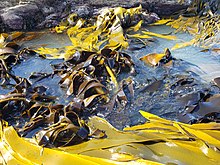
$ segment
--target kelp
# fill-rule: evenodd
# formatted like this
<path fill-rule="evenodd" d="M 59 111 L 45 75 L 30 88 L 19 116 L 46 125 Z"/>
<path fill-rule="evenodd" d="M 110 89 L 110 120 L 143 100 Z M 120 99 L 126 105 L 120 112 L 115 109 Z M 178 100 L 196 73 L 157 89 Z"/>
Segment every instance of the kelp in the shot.
<path fill-rule="evenodd" d="M 18 133 L 23 136 L 27 136 L 30 132 L 35 130 L 40 127 L 42 127 L 42 129 L 38 130 L 35 134 L 36 142 L 37 140 L 38 145 L 47 146 L 52 146 L 56 147 L 60 146 L 73 145 L 79 143 L 80 143 L 88 138 L 88 134 L 89 132 L 87 127 L 82 120 L 80 120 L 78 116 L 74 111 L 71 106 L 68 106 L 64 107 L 63 105 L 47 106 L 40 105 L 34 104 L 31 108 L 27 110 L 27 114 L 31 115 L 31 117 L 30 121 L 25 124 L 22 128 L 18 130 Z"/>
<path fill-rule="evenodd" d="M 177 31 L 183 31 L 188 32 L 194 36 L 194 39 L 193 39 L 187 43 L 184 43 L 176 45 L 171 49 L 174 49 L 184 47 L 190 45 L 201 46 L 205 48 L 208 48 L 218 44 L 219 42 L 219 37 L 218 35 L 220 27 L 219 16 L 220 15 L 211 15 L 213 16 L 199 17 L 198 16 L 192 17 L 185 17 L 181 16 L 176 20 L 167 24 L 167 25 L 171 25 L 170 26 L 177 29 Z"/>
<path fill-rule="evenodd" d="M 141 113 L 148 121 L 144 124 L 126 128 L 122 131 L 117 130 L 103 119 L 96 117 L 91 118 L 88 123 L 91 132 L 97 132 L 97 128 L 100 132 L 104 132 L 105 136 L 93 138 L 83 143 L 77 145 L 65 147 L 59 147 L 59 149 L 55 149 L 43 148 L 23 138 L 18 137 L 13 127 L 7 126 L 7 123 L 2 123 L 1 136 L 1 141 L 4 141 L 1 146 L 1 161 L 14 164 L 19 162 L 19 163 L 52 164 L 68 163 L 71 161 L 78 162 L 84 164 L 88 163 L 103 164 L 164 164 L 199 164 L 205 162 L 209 164 L 218 164 L 219 160 L 219 153 L 218 151 L 220 146 L 218 133 L 220 126 L 216 123 L 205 124 L 196 124 L 190 125 L 164 119 L 149 113 L 141 111 Z M 56 158 L 50 159 L 56 155 Z M 214 130 L 215 134 L 211 134 Z"/>
<path fill-rule="evenodd" d="M 140 58 L 140 60 L 149 65 L 154 66 L 165 64 L 172 63 L 173 56 L 172 58 L 171 53 L 169 49 L 167 47 L 164 52 L 164 53 L 159 54 L 155 53 L 152 53 L 144 56 Z"/>
<path fill-rule="evenodd" d="M 131 40 L 136 38 L 141 39 L 150 39 L 154 36 L 166 39 L 173 40 L 177 38 L 173 36 L 167 36 L 145 31 L 142 32 L 141 29 L 142 24 L 149 18 L 149 14 L 142 11 L 142 7 L 140 6 L 135 8 L 127 9 L 121 7 L 111 8 L 105 8 L 99 11 L 99 15 L 94 19 L 96 19 L 95 23 L 92 19 L 85 20 L 78 18 L 76 14 L 71 14 L 65 23 L 65 21 L 59 26 L 54 29 L 58 33 L 66 32 L 72 42 L 72 46 L 67 46 L 64 48 L 45 48 L 43 47 L 36 50 L 36 52 L 42 55 L 47 58 L 55 59 L 59 58 L 67 60 L 71 58 L 76 51 L 84 51 L 99 52 L 103 49 L 109 49 L 113 50 L 124 49 L 128 48 Z M 156 18 L 155 20 L 160 19 L 155 16 L 151 16 Z"/>
<path fill-rule="evenodd" d="M 214 46 L 219 44 L 220 42 L 219 32 L 220 28 L 219 3 L 218 1 L 213 1 L 195 0 L 187 9 L 186 11 L 182 12 L 178 19 L 170 19 L 160 20 L 151 25 L 158 25 L 165 24 L 172 27 L 176 29 L 175 33 L 176 32 L 187 32 L 193 35 L 193 39 L 187 42 L 179 43 L 176 44 L 172 49 L 172 50 L 181 48 L 192 45 L 196 46 L 200 46 L 206 48 L 211 48 Z"/>
<path fill-rule="evenodd" d="M 1 118 L 13 125 L 17 122 L 16 130 L 21 137 L 35 137 L 38 145 L 49 147 L 55 147 L 73 145 L 88 140 L 89 137 L 101 136 L 96 133 L 89 135 L 89 131 L 83 120 L 81 118 L 87 111 L 91 115 L 98 106 L 105 105 L 98 108 L 107 108 L 111 110 L 116 104 L 118 105 L 125 106 L 126 98 L 124 91 L 123 93 L 124 88 L 128 88 L 131 94 L 134 93 L 131 79 L 124 80 L 118 84 L 116 77 L 119 74 L 123 72 L 131 72 L 131 74 L 135 72 L 133 62 L 128 54 L 108 49 L 104 49 L 99 53 L 83 51 L 81 52 L 76 52 L 72 58 L 59 64 L 53 65 L 54 73 L 32 73 L 28 79 L 15 76 L 9 72 L 9 75 L 15 80 L 14 91 L 13 91 L 5 95 L 1 95 L 1 99 L 0 103 L 1 109 Z M 48 95 L 47 91 L 47 87 L 32 85 L 48 77 L 54 76 L 54 74 L 58 74 L 61 78 L 59 84 L 66 92 L 67 97 L 70 97 L 72 101 L 70 101 L 68 105 L 58 104 L 54 104 L 56 101 L 56 97 Z M 110 95 L 114 95 L 110 101 Z M 110 89 L 115 89 L 110 92 L 109 94 Z M 17 118 L 14 122 L 13 118 Z M 26 122 L 22 122 L 24 119 Z"/>
<path fill-rule="evenodd" d="M 107 111 L 111 111 L 115 109 L 116 107 L 117 111 L 120 111 L 125 108 L 128 102 L 128 98 L 131 99 L 134 97 L 134 82 L 131 77 L 126 78 L 128 79 L 123 79 L 119 84 L 118 88 L 117 89 L 113 94 L 112 96 L 107 103 L 98 107 L 98 110 Z M 130 95 L 130 97 L 127 96 Z M 127 91 L 129 92 L 124 92 Z"/>
<path fill-rule="evenodd" d="M 58 64 L 53 64 L 53 73 L 33 72 L 28 79 L 17 76 L 10 72 L 10 66 L 17 63 L 23 53 L 31 54 L 31 50 L 27 49 L 20 51 L 20 46 L 16 49 L 5 43 L 23 39 L 24 33 L 2 34 L 0 65 L 0 78 L 11 85 L 14 91 L 0 95 L 0 163 L 7 164 L 68 164 L 72 162 L 79 164 L 163 164 L 201 164 L 205 162 L 209 164 L 218 164 L 219 160 L 219 99 L 219 95 L 206 90 L 202 93 L 186 93 L 195 89 L 196 83 L 193 78 L 175 75 L 170 76 L 176 79 L 169 83 L 168 74 L 159 80 L 155 78 L 137 91 L 151 98 L 156 91 L 167 90 L 163 97 L 176 97 L 178 102 L 184 109 L 178 112 L 180 122 L 167 120 L 146 112 L 140 112 L 148 121 L 144 124 L 126 128 L 122 131 L 117 130 L 104 119 L 93 116 L 100 111 L 108 111 L 125 109 L 130 99 L 134 98 L 135 82 L 132 76 L 136 73 L 134 63 L 129 55 L 120 50 L 129 47 L 134 50 L 138 50 L 144 47 L 156 37 L 173 40 L 177 37 L 144 31 L 140 28 L 144 24 L 146 13 L 142 12 L 140 6 L 136 8 L 126 9 L 120 7 L 103 9 L 96 18 L 84 20 L 73 14 L 68 17 L 67 21 L 54 29 L 58 33 L 67 33 L 73 45 L 61 48 L 40 48 L 35 51 L 45 58 L 56 59 L 65 59 L 65 61 Z M 139 59 L 155 68 L 168 70 L 171 65 L 177 61 L 172 56 L 168 48 L 162 54 L 151 53 Z M 50 78 L 56 75 L 60 76 L 59 85 L 65 91 L 67 102 L 58 103 L 57 97 L 50 95 L 47 86 L 38 85 L 39 81 Z M 189 28 L 191 25 L 189 20 L 185 18 L 185 26 L 180 29 L 195 33 L 200 32 Z M 122 79 L 118 78 L 121 73 L 128 73 L 130 77 Z M 171 20 L 166 20 L 166 24 L 172 24 L 179 28 L 178 19 L 175 25 Z M 219 81 L 217 77 L 214 81 L 214 85 L 219 87 Z M 164 19 L 155 24 L 164 23 Z M 7 60 L 15 57 L 16 61 Z M 198 24 L 192 17 L 193 23 Z"/>
<path fill-rule="evenodd" d="M 23 59 L 24 59 L 26 54 L 32 55 L 34 51 L 31 51 L 33 50 L 27 48 L 23 48 L 21 42 L 22 42 L 33 39 L 34 38 L 39 34 L 37 33 L 29 33 L 17 32 L 13 32 L 9 34 L 5 33 L 1 33 L 0 36 L 0 85 L 3 86 L 12 84 L 13 82 L 17 83 L 17 78 L 11 72 L 11 68 L 18 63 Z"/>
<path fill-rule="evenodd" d="M 116 51 L 109 49 L 103 49 L 99 55 L 99 53 L 82 51 L 83 52 L 76 52 L 73 57 L 64 63 L 63 69 L 59 70 L 59 66 L 54 66 L 55 73 L 59 74 L 62 78 L 59 83 L 62 87 L 67 89 L 66 95 L 73 96 L 77 98 L 78 102 L 81 102 L 81 106 L 79 103 L 79 107 L 83 106 L 86 107 L 90 105 L 93 100 L 101 101 L 102 99 L 105 103 L 109 103 L 109 90 L 114 89 L 111 93 L 118 93 L 117 91 L 119 87 L 117 77 L 121 73 L 126 72 L 130 72 L 131 74 L 135 74 L 134 64 L 131 58 L 128 54 Z"/>
<path fill-rule="evenodd" d="M 220 89 L 220 77 L 218 77 L 213 80 L 215 85 L 219 87 Z"/>
<path fill-rule="evenodd" d="M 43 86 L 32 87 L 28 80 L 23 78 L 15 87 L 14 91 L 8 94 L 4 95 L 0 95 L 1 101 L 0 99 L 1 118 L 13 124 L 14 122 L 18 122 L 16 128 L 16 129 L 20 136 L 29 137 L 35 136 L 37 141 L 39 145 L 48 146 L 62 146 L 79 143 L 87 138 L 88 132 L 87 128 L 81 120 L 78 115 L 78 109 L 74 108 L 74 105 L 72 104 L 66 106 L 62 105 L 52 105 L 52 102 L 57 98 L 53 96 L 50 96 L 46 93 L 47 89 Z M 22 122 L 23 120 L 27 120 L 26 123 Z"/>
<path fill-rule="evenodd" d="M 192 93 L 182 96 L 182 98 L 178 99 L 182 102 L 180 103 L 185 105 L 185 109 L 178 114 L 179 118 L 179 120 L 185 123 L 202 123 L 217 122 L 217 124 L 220 120 L 220 114 L 219 103 L 220 99 L 219 94 L 204 93 L 200 92 L 202 93 Z"/>

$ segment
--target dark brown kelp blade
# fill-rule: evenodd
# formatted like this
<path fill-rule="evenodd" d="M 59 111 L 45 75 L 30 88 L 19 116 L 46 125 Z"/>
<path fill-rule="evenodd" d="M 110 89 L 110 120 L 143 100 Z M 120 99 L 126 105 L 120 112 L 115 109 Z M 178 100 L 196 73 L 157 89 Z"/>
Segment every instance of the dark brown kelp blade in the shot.
<path fill-rule="evenodd" d="M 220 77 L 216 77 L 218 78 L 214 78 L 214 80 L 213 80 L 215 85 L 219 87 L 220 89 Z"/>
<path fill-rule="evenodd" d="M 189 96 L 187 99 L 187 95 L 179 99 L 183 104 L 185 102 L 185 110 L 182 112 L 178 114 L 179 118 L 180 121 L 183 122 L 189 123 L 212 122 L 218 122 L 220 119 L 220 107 L 219 109 L 220 103 L 220 99 L 219 94 L 212 95 L 210 94 L 201 94 L 197 93 L 199 94 L 188 94 Z M 185 99 L 188 101 L 183 101 L 181 100 L 186 100 Z"/>
<path fill-rule="evenodd" d="M 150 84 L 146 86 L 141 89 L 140 88 L 140 92 L 147 92 L 152 93 L 158 90 L 160 90 L 160 87 L 161 89 L 164 83 L 163 80 L 157 80 L 155 81 Z"/>
<path fill-rule="evenodd" d="M 30 118 L 30 119 L 23 127 L 18 130 L 19 134 L 23 136 L 36 136 L 36 139 L 39 145 L 56 147 L 61 146 L 71 145 L 80 143 L 85 140 L 88 136 L 89 132 L 87 127 L 82 123 L 78 116 L 73 110 L 68 108 L 69 106 L 64 107 L 63 105 L 57 105 L 53 106 L 49 105 L 45 106 L 38 103 L 34 105 L 28 110 L 26 112 Z M 38 129 L 41 128 L 40 130 Z M 35 132 L 34 134 L 32 133 Z"/>

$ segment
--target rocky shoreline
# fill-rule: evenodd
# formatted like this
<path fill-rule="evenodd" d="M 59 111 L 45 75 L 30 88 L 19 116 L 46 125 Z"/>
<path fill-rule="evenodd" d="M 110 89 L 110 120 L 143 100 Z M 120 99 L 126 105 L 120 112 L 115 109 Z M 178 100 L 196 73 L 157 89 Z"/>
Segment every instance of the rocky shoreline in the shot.
<path fill-rule="evenodd" d="M 157 13 L 160 16 L 167 16 L 186 8 L 190 5 L 191 1 L 186 1 L 182 4 L 178 3 L 178 0 L 128 0 L 118 1 L 114 0 L 110 1 L 106 0 L 34 0 L 21 0 L 12 0 L 8 1 L 4 0 L 0 4 L 1 5 L 0 12 L 0 32 L 14 31 L 19 30 L 27 31 L 33 30 L 53 27 L 59 24 L 60 21 L 66 17 L 71 13 L 77 13 L 81 17 L 88 17 L 92 15 L 99 9 L 103 7 L 112 7 L 121 6 L 127 8 L 131 7 L 135 7 L 141 4 L 144 10 Z"/>

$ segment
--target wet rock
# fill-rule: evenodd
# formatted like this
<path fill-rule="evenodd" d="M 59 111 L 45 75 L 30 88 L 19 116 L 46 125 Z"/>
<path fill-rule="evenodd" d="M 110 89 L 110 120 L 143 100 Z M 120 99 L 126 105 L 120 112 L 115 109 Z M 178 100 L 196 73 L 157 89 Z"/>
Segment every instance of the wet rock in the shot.
<path fill-rule="evenodd" d="M 115 0 L 108 1 L 110 0 L 101 0 L 103 1 L 97 0 L 85 0 L 91 6 L 93 6 L 97 8 L 99 7 L 112 6 L 112 7 L 121 6 L 126 8 L 135 7 L 141 4 L 143 8 L 144 9 L 148 10 L 148 11 L 157 13 L 160 16 L 167 16 L 172 14 L 180 10 L 185 9 L 192 3 L 192 0 L 186 0 L 182 3 L 180 5 L 179 0 L 125 0 L 121 1 Z"/>
<path fill-rule="evenodd" d="M 14 6 L 18 4 L 19 2 L 19 0 L 1 0 L 0 5 L 0 9 L 2 9 L 8 7 Z"/>
<path fill-rule="evenodd" d="M 23 29 L 24 25 L 24 21 L 23 18 L 15 14 L 7 13 L 5 13 L 1 15 L 2 19 L 2 20 L 7 27 L 13 30 L 18 30 Z"/>
<path fill-rule="evenodd" d="M 55 13 L 56 10 L 52 7 L 48 6 L 44 6 L 41 10 L 42 11 L 44 15 L 49 15 L 53 13 Z"/>
<path fill-rule="evenodd" d="M 41 29 L 46 27 L 47 28 L 55 27 L 55 26 L 59 25 L 60 19 L 60 14 L 51 14 L 47 16 L 44 21 L 43 21 L 36 26 L 37 29 Z"/>
<path fill-rule="evenodd" d="M 87 5 L 82 5 L 84 6 L 79 6 L 78 8 L 72 7 L 71 12 L 76 13 L 77 13 L 78 16 L 82 18 L 86 18 L 92 16 L 93 12 L 93 9 Z"/>
<path fill-rule="evenodd" d="M 42 13 L 36 5 L 32 4 L 27 4 L 23 5 L 19 5 L 5 9 L 4 9 L 2 14 L 0 15 L 2 19 L 2 21 L 5 25 L 5 28 L 7 29 L 2 29 L 3 31 L 14 30 L 18 30 L 33 29 L 38 21 L 43 19 L 43 15 Z"/>

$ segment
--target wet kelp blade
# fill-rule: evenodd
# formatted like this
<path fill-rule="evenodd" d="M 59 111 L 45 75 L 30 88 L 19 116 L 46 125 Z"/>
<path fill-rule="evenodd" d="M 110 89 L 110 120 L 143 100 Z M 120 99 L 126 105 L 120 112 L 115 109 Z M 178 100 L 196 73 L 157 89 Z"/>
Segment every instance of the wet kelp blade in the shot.
<path fill-rule="evenodd" d="M 160 163 L 155 162 L 142 159 L 136 159 L 136 158 L 126 162 L 120 162 L 94 157 L 82 155 L 74 154 L 57 150 L 53 149 L 45 148 L 36 145 L 24 139 L 19 137 L 13 127 L 8 127 L 3 130 L 1 130 L 1 142 L 2 142 L 0 146 L 1 152 L 1 160 L 0 158 L 1 163 L 10 164 L 46 164 L 50 165 L 55 164 L 70 164 L 73 162 L 77 164 L 85 164 L 85 165 L 89 164 L 93 165 L 116 164 L 145 164 L 160 165 Z M 126 157 L 126 155 L 123 156 Z"/>
<path fill-rule="evenodd" d="M 215 85 L 219 87 L 220 89 L 220 77 L 218 77 L 213 80 Z"/>
<path fill-rule="evenodd" d="M 120 7 L 116 8 L 107 8 L 104 10 L 100 10 L 100 14 L 97 18 L 96 22 L 92 22 L 92 25 L 86 25 L 86 21 L 82 19 L 77 20 L 75 25 L 66 27 L 60 26 L 60 28 L 55 28 L 59 34 L 62 30 L 66 29 L 67 34 L 72 42 L 71 48 L 69 49 L 63 48 L 59 49 L 41 48 L 35 51 L 44 56 L 49 54 L 54 58 L 63 58 L 67 61 L 70 56 L 72 51 L 77 50 L 93 51 L 97 52 L 103 48 L 110 48 L 113 50 L 117 49 L 121 47 L 126 48 L 128 47 L 128 43 L 124 35 L 124 30 L 122 26 L 122 21 L 125 20 L 124 15 L 129 15 L 132 20 L 135 15 L 141 15 L 141 6 L 138 7 L 131 9 L 125 9 Z M 63 52 L 62 55 L 58 56 L 60 51 Z M 139 28 L 137 27 L 134 29 L 136 30 Z"/>
<path fill-rule="evenodd" d="M 144 56 L 139 59 L 144 62 L 144 63 L 149 65 L 154 66 L 158 65 L 160 63 L 165 64 L 171 61 L 172 59 L 170 50 L 167 47 L 164 52 L 165 53 L 151 53 Z"/>
<path fill-rule="evenodd" d="M 149 113 L 141 111 L 141 114 L 149 121 L 144 124 L 126 128 L 124 131 L 119 131 L 113 127 L 103 119 L 96 117 L 90 118 L 88 125 L 92 131 L 98 129 L 104 132 L 105 136 L 98 138 L 93 138 L 86 142 L 77 145 L 55 149 L 44 148 L 19 137 L 13 127 L 4 126 L 4 127 L 1 131 L 1 152 L 2 162 L 5 162 L 14 164 L 18 163 L 27 164 L 58 164 L 62 163 L 67 165 L 70 161 L 85 164 L 140 164 L 158 164 L 162 163 L 183 164 L 199 164 L 205 162 L 209 164 L 216 164 L 220 161 L 219 144 L 219 124 L 217 123 L 189 125 L 164 119 Z"/>
<path fill-rule="evenodd" d="M 160 20 L 153 24 L 151 25 L 165 24 L 172 27 L 176 29 L 175 33 L 176 32 L 187 32 L 194 36 L 192 40 L 185 43 L 181 43 L 174 46 L 172 49 L 177 49 L 192 45 L 197 46 L 199 46 L 208 49 L 206 48 L 211 48 L 217 46 L 215 45 L 219 45 L 220 40 L 219 36 L 220 26 L 220 22 L 219 7 L 217 12 L 214 15 L 210 9 L 214 9 L 208 5 L 212 4 L 212 3 L 201 1 L 194 1 L 191 7 L 192 11 L 194 11 L 194 14 L 190 16 L 190 14 L 190 10 L 185 13 L 185 15 L 180 15 L 178 19 L 174 20 Z M 201 8 L 201 4 L 199 4 L 204 2 L 206 6 L 206 7 Z M 207 11 L 202 11 L 204 10 L 209 10 Z M 186 16 L 188 13 L 189 15 L 189 16 Z M 194 3 L 199 3 L 197 4 Z"/>
<path fill-rule="evenodd" d="M 145 31 L 141 31 L 141 25 L 143 24 L 145 16 L 141 6 L 135 8 L 127 9 L 121 7 L 111 8 L 106 8 L 100 11 L 99 15 L 97 17 L 95 22 L 90 20 L 76 19 L 78 15 L 70 15 L 67 22 L 69 22 L 70 18 L 74 17 L 74 23 L 66 23 L 69 25 L 61 25 L 55 28 L 55 31 L 58 33 L 66 32 L 72 43 L 72 45 L 67 47 L 59 48 L 40 48 L 35 51 L 46 58 L 50 58 L 54 59 L 59 58 L 67 60 L 77 51 L 87 51 L 100 52 L 104 48 L 109 48 L 113 50 L 124 49 L 128 48 L 130 43 L 128 39 L 136 38 L 141 39 L 150 39 L 154 37 L 162 38 L 170 40 L 174 40 L 177 38 L 174 36 L 166 35 Z"/>

